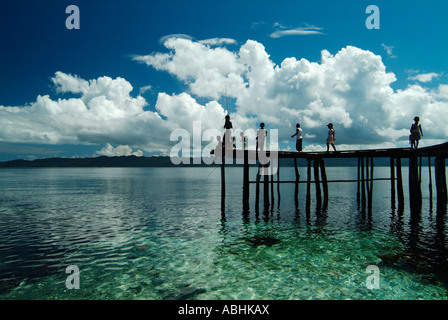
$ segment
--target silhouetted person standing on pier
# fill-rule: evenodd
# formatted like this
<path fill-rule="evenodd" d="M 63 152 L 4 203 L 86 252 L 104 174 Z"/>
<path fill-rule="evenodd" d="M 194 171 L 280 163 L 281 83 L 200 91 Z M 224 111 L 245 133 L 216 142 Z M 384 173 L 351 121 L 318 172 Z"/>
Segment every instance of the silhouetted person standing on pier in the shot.
<path fill-rule="evenodd" d="M 245 136 L 244 137 L 244 132 L 242 131 L 241 130 L 240 134 L 242 145 L 242 149 L 245 150 L 246 150 L 247 146 L 247 140 Z"/>
<path fill-rule="evenodd" d="M 220 159 L 221 161 L 222 154 L 223 142 L 222 144 L 221 136 L 218 135 L 217 137 L 217 141 L 218 143 L 214 150 L 211 151 L 211 154 L 214 154 L 215 158 L 215 164 L 216 162 L 217 164 L 216 159 Z"/>
<path fill-rule="evenodd" d="M 296 150 L 301 153 L 302 149 L 303 132 L 302 130 L 299 123 L 297 123 L 296 126 L 296 133 L 290 137 L 293 138 L 295 136 L 297 136 L 296 146 Z"/>
<path fill-rule="evenodd" d="M 262 151 L 264 150 L 264 146 L 267 135 L 268 134 L 266 129 L 264 129 L 265 124 L 264 123 L 260 123 L 260 129 L 258 129 L 257 134 L 256 141 L 257 139 L 256 150 L 260 149 L 260 151 Z"/>
<path fill-rule="evenodd" d="M 333 129 L 333 125 L 334 124 L 330 123 L 326 126 L 329 128 L 328 133 L 327 139 L 326 142 L 327 148 L 327 152 L 329 152 L 329 149 L 330 143 L 333 148 L 335 152 L 336 150 L 336 148 L 334 144 L 335 138 L 335 130 Z"/>
<path fill-rule="evenodd" d="M 410 138 L 411 144 L 411 148 L 418 148 L 419 141 L 423 135 L 422 129 L 420 124 L 419 123 L 420 118 L 417 116 L 415 117 L 414 118 L 414 124 L 412 124 L 410 131 L 411 133 Z"/>
<path fill-rule="evenodd" d="M 223 147 L 225 147 L 229 149 L 232 149 L 233 145 L 233 139 L 231 135 L 231 129 L 233 129 L 233 126 L 231 120 L 230 122 L 230 117 L 231 116 L 227 115 L 225 117 L 225 122 L 224 127 L 225 131 L 223 139 Z"/>

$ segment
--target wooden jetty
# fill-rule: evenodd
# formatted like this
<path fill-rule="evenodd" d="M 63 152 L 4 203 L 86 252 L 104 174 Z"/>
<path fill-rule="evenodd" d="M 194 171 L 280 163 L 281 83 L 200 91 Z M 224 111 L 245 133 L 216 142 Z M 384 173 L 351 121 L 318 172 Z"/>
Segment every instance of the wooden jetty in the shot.
<path fill-rule="evenodd" d="M 328 183 L 345 182 L 357 182 L 356 198 L 362 209 L 372 210 L 372 200 L 373 182 L 379 180 L 390 180 L 392 207 L 397 201 L 399 209 L 404 207 L 404 195 L 401 163 L 403 158 L 408 158 L 409 178 L 409 195 L 411 211 L 416 208 L 421 208 L 422 201 L 421 184 L 422 158 L 428 158 L 430 199 L 432 202 L 432 185 L 431 158 L 434 158 L 436 191 L 438 212 L 446 212 L 447 200 L 447 190 L 445 166 L 445 160 L 448 156 L 448 142 L 443 144 L 415 149 L 407 148 L 398 148 L 367 150 L 353 150 L 322 152 L 306 152 L 272 151 L 257 152 L 253 150 L 223 150 L 225 161 L 221 161 L 221 208 L 223 215 L 225 211 L 225 169 L 226 163 L 233 163 L 233 159 L 237 159 L 237 163 L 243 163 L 243 210 L 249 210 L 250 184 L 256 184 L 255 201 L 255 209 L 258 210 L 259 202 L 260 184 L 263 184 L 264 202 L 265 207 L 273 203 L 275 198 L 274 184 L 277 184 L 277 197 L 280 202 L 280 183 L 291 183 L 295 185 L 294 198 L 297 206 L 298 200 L 299 184 L 306 183 L 306 210 L 309 211 L 311 200 L 311 184 L 315 186 L 316 206 L 326 208 L 329 198 Z M 357 180 L 327 180 L 325 160 L 334 158 L 353 158 L 358 160 Z M 384 178 L 374 178 L 374 158 L 390 158 L 390 177 Z M 280 181 L 280 163 L 279 159 L 294 159 L 295 180 Z M 300 181 L 301 176 L 297 164 L 297 159 L 306 159 L 307 163 L 306 180 Z M 250 163 L 258 164 L 257 176 L 255 181 L 250 181 L 249 176 Z M 276 174 L 276 181 L 273 180 Z"/>

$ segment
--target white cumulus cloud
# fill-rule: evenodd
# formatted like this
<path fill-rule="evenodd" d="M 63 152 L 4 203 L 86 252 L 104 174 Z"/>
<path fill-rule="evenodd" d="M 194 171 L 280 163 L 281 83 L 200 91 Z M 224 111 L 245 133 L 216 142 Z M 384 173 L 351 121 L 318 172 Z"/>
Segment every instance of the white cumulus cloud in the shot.
<path fill-rule="evenodd" d="M 270 34 L 271 39 L 272 38 L 278 38 L 286 36 L 294 36 L 313 35 L 319 35 L 324 34 L 319 30 L 322 30 L 322 28 L 312 28 L 308 27 L 304 28 L 300 27 L 299 28 L 287 29 L 274 31 L 274 32 Z"/>
<path fill-rule="evenodd" d="M 436 73 L 432 72 L 433 73 L 426 73 L 418 74 L 413 76 L 409 76 L 408 79 L 410 80 L 414 80 L 425 83 L 430 82 L 434 79 L 438 78 L 440 75 Z"/>
<path fill-rule="evenodd" d="M 249 40 L 234 51 L 223 48 L 211 48 L 190 39 L 172 37 L 164 43 L 169 52 L 165 53 L 160 52 L 134 58 L 158 70 L 169 72 L 188 85 L 192 99 L 201 98 L 208 98 L 215 101 L 223 97 L 225 86 L 229 96 L 235 99 L 235 109 L 231 116 L 238 127 L 250 126 L 255 128 L 261 120 L 273 128 L 280 128 L 280 140 L 285 140 L 294 129 L 295 123 L 300 122 L 311 143 L 324 143 L 326 132 L 326 123 L 333 122 L 337 131 L 340 143 L 358 145 L 367 144 L 371 145 L 389 143 L 402 144 L 407 143 L 407 133 L 415 115 L 419 115 L 423 126 L 428 125 L 428 137 L 433 134 L 435 138 L 446 139 L 445 129 L 441 127 L 437 129 L 433 126 L 440 118 L 433 113 L 436 109 L 448 115 L 448 108 L 443 111 L 447 104 L 445 99 L 446 85 L 440 85 L 439 89 L 428 90 L 418 85 L 395 91 L 390 85 L 397 80 L 394 74 L 387 71 L 380 55 L 352 46 L 348 46 L 333 54 L 326 50 L 322 51 L 320 63 L 294 57 L 285 58 L 279 66 L 274 63 L 263 45 L 257 41 Z"/>
<path fill-rule="evenodd" d="M 111 143 L 121 145 L 151 145 L 150 135 L 158 135 L 158 131 L 163 130 L 162 119 L 156 112 L 144 111 L 143 107 L 148 104 L 142 96 L 131 97 L 132 86 L 129 82 L 122 78 L 113 79 L 106 76 L 87 81 L 77 76 L 56 72 L 52 80 L 58 92 L 67 94 L 80 93 L 80 98 L 61 98 L 54 100 L 48 95 L 38 96 L 35 102 L 24 106 L 8 107 L 0 106 L 0 141 L 54 144 L 100 144 Z M 169 136 L 169 130 L 164 133 Z"/>
<path fill-rule="evenodd" d="M 274 63 L 263 44 L 251 39 L 240 45 L 224 38 L 199 42 L 188 36 L 171 35 L 164 39 L 165 52 L 155 52 L 132 58 L 162 72 L 168 72 L 187 85 L 188 91 L 172 93 L 158 92 L 155 106 L 150 106 L 141 95 L 147 89 L 154 91 L 154 87 L 142 87 L 139 95 L 132 96 L 133 85 L 124 78 L 103 76 L 91 80 L 58 71 L 51 79 L 60 98 L 56 99 L 46 95 L 39 95 L 34 102 L 21 106 L 0 106 L 0 142 L 55 144 L 92 144 L 106 146 L 97 154 L 131 154 L 137 152 L 162 152 L 167 154 L 175 142 L 170 141 L 170 132 L 180 127 L 192 133 L 194 121 L 200 121 L 202 130 L 215 129 L 222 131 L 226 109 L 223 105 L 226 91 L 231 104 L 230 115 L 235 129 L 255 129 L 264 121 L 268 129 L 278 129 L 279 141 L 295 143 L 290 137 L 295 131 L 295 124 L 300 123 L 305 135 L 305 146 L 314 151 L 325 145 L 327 131 L 326 124 L 332 122 L 337 133 L 337 144 L 345 148 L 353 148 L 407 145 L 409 129 L 416 114 L 420 117 L 425 136 L 422 143 L 444 141 L 448 138 L 448 128 L 444 122 L 448 117 L 448 84 L 440 84 L 429 89 L 417 83 L 395 91 L 390 85 L 397 80 L 395 75 L 388 71 L 380 55 L 350 45 L 332 53 L 322 49 L 320 61 L 311 61 L 298 57 L 287 57 L 279 64 Z"/>
<path fill-rule="evenodd" d="M 96 152 L 96 155 L 107 156 L 129 156 L 133 155 L 139 157 L 143 156 L 143 151 L 139 150 L 135 151 L 131 150 L 133 149 L 127 145 L 120 145 L 114 148 L 111 144 L 107 143 L 102 149 Z"/>

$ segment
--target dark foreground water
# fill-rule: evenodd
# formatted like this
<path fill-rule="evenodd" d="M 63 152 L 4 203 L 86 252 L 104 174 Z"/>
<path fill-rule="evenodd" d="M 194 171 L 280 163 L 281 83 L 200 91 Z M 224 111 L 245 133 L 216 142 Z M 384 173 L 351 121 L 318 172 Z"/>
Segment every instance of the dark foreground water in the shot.
<path fill-rule="evenodd" d="M 300 184 L 299 205 L 295 206 L 293 185 L 281 184 L 281 199 L 265 210 L 262 204 L 258 213 L 253 210 L 255 185 L 251 185 L 250 212 L 242 214 L 242 168 L 227 168 L 227 191 L 225 221 L 220 215 L 220 169 L 207 168 L 86 168 L 0 169 L 0 299 L 444 299 L 448 298 L 447 237 L 445 213 L 437 214 L 435 202 L 435 186 L 433 203 L 429 202 L 428 173 L 424 171 L 422 184 L 423 202 L 421 212 L 410 214 L 407 196 L 404 210 L 399 211 L 391 206 L 390 181 L 374 181 L 373 205 L 371 213 L 359 209 L 356 200 L 356 183 L 329 183 L 330 202 L 327 210 L 316 210 L 313 193 L 310 213 L 305 210 L 305 184 Z M 356 179 L 356 168 L 336 168 L 328 167 L 328 179 Z M 75 265 L 79 270 L 79 289 L 68 289 L 66 267 Z M 282 180 L 292 180 L 293 168 L 282 168 Z M 389 177 L 389 168 L 375 168 L 375 177 Z M 377 273 L 365 272 L 369 265 L 378 266 Z M 378 285 L 379 289 L 372 289 L 367 283 Z M 407 177 L 407 168 L 403 167 L 403 176 Z M 251 179 L 255 180 L 255 172 L 251 172 Z M 405 180 L 405 195 L 408 188 Z"/>

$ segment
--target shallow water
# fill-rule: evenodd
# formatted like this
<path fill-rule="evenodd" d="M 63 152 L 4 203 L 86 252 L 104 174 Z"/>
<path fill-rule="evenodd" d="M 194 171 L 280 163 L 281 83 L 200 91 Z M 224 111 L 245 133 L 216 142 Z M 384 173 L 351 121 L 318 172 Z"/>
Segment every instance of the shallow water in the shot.
<path fill-rule="evenodd" d="M 305 184 L 300 185 L 298 207 L 294 202 L 294 186 L 281 184 L 281 200 L 279 204 L 276 192 L 274 203 L 265 209 L 261 203 L 259 212 L 254 211 L 255 185 L 251 185 L 249 213 L 242 210 L 242 169 L 226 167 L 227 186 L 225 220 L 220 213 L 220 169 L 207 168 L 74 168 L 0 169 L 0 299 L 403 299 L 447 299 L 447 235 L 445 214 L 436 213 L 434 186 L 433 204 L 429 200 L 428 175 L 424 172 L 422 179 L 423 206 L 420 212 L 411 214 L 406 196 L 404 211 L 392 208 L 389 181 L 374 181 L 372 212 L 360 210 L 356 200 L 356 183 L 330 183 L 328 209 L 316 210 L 314 186 L 310 213 L 305 208 Z M 356 179 L 356 168 L 327 167 L 328 179 Z M 76 265 L 80 272 L 80 288 L 69 290 L 66 286 L 66 266 Z M 379 271 L 379 289 L 369 289 L 366 283 L 371 273 L 365 272 L 368 265 L 377 266 Z M 292 180 L 294 168 L 281 168 L 282 180 Z M 389 168 L 376 167 L 374 177 L 389 177 Z M 407 177 L 407 168 L 403 167 L 403 177 Z M 307 170 L 301 169 L 303 180 Z M 255 171 L 251 171 L 251 180 L 255 178 Z"/>

